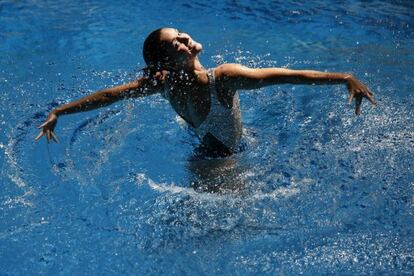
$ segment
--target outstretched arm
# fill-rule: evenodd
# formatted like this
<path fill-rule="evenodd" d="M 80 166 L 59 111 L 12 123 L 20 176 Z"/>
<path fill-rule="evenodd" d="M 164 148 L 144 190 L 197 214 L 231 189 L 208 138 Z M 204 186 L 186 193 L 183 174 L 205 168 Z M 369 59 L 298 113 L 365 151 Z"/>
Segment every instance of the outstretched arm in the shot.
<path fill-rule="evenodd" d="M 141 97 L 153 94 L 158 91 L 157 87 L 152 84 L 147 78 L 141 78 L 130 83 L 98 91 L 92 94 L 75 101 L 60 106 L 50 112 L 47 119 L 43 124 L 38 127 L 42 129 L 35 139 L 37 142 L 44 134 L 46 137 L 49 143 L 51 139 L 57 142 L 57 139 L 54 130 L 57 122 L 57 118 L 61 115 L 92 110 L 98 108 L 106 106 L 122 99 L 136 97 Z"/>
<path fill-rule="evenodd" d="M 220 66 L 216 70 L 216 77 L 222 80 L 224 85 L 228 88 L 233 91 L 240 89 L 254 89 L 270 85 L 290 83 L 291 84 L 309 84 L 313 85 L 334 84 L 346 84 L 350 95 L 349 100 L 350 104 L 355 97 L 356 106 L 355 110 L 356 114 L 360 114 L 361 103 L 363 98 L 367 98 L 372 104 L 376 104 L 372 92 L 362 83 L 350 74 L 325 72 L 309 70 L 294 70 L 282 68 L 275 68 L 253 69 L 237 64 L 225 64 Z"/>

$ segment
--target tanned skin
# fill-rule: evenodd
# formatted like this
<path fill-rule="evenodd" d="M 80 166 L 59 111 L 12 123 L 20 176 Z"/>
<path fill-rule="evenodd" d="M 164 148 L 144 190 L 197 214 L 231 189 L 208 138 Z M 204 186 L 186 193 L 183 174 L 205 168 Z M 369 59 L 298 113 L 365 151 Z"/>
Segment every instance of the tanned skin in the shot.
<path fill-rule="evenodd" d="M 59 116 L 79 112 L 87 111 L 106 106 L 123 99 L 144 97 L 162 92 L 165 86 L 174 83 L 174 89 L 171 89 L 170 103 L 176 112 L 189 124 L 194 127 L 199 126 L 207 116 L 209 111 L 209 94 L 207 70 L 200 63 L 198 56 L 202 49 L 201 44 L 195 41 L 187 34 L 171 28 L 163 28 L 161 37 L 161 41 L 167 43 L 169 54 L 173 63 L 168 66 L 169 70 L 162 70 L 152 77 L 143 77 L 130 83 L 101 90 L 75 101 L 58 107 L 50 112 L 45 122 L 39 126 L 41 130 L 35 139 L 37 141 L 44 135 L 48 141 L 58 141 L 54 131 Z M 344 73 L 323 72 L 308 70 L 296 70 L 281 68 L 250 68 L 237 64 L 222 64 L 215 69 L 215 75 L 218 99 L 224 105 L 231 103 L 236 90 L 250 90 L 277 84 L 335 85 L 340 84 L 346 85 L 349 93 L 349 104 L 355 99 L 355 114 L 361 114 L 361 101 L 365 98 L 375 106 L 374 94 L 365 85 L 352 75 Z"/>

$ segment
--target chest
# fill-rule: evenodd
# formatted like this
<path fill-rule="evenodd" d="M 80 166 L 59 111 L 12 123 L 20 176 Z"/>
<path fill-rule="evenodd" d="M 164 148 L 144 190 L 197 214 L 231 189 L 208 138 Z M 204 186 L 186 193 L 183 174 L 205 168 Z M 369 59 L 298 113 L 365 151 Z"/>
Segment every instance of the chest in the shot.
<path fill-rule="evenodd" d="M 208 89 L 208 86 L 198 85 L 188 85 L 177 82 L 168 85 L 164 89 L 164 93 L 165 97 L 169 102 L 172 107 L 176 112 L 180 116 L 188 123 L 193 127 L 197 127 L 203 120 L 208 114 L 210 106 L 210 97 Z"/>
<path fill-rule="evenodd" d="M 190 84 L 178 81 L 175 81 L 167 84 L 164 89 L 164 95 L 166 99 L 168 99 L 172 107 L 177 113 L 180 116 L 193 127 L 198 127 L 205 119 L 209 114 L 211 103 L 211 89 L 208 84 Z M 233 104 L 233 97 L 227 96 L 227 93 L 216 93 L 216 96 L 221 104 L 225 107 L 231 109 Z"/>

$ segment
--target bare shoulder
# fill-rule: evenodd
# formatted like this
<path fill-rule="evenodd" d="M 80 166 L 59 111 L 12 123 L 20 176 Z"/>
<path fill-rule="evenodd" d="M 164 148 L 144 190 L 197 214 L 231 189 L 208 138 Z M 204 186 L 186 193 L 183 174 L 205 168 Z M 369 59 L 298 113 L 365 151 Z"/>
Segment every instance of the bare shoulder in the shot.
<path fill-rule="evenodd" d="M 250 69 L 240 64 L 227 63 L 229 64 L 223 64 L 219 66 L 215 69 L 215 75 L 217 79 L 226 79 L 240 76 L 241 72 L 248 70 Z"/>
<path fill-rule="evenodd" d="M 224 86 L 233 91 L 241 89 L 252 89 L 256 88 L 261 87 L 261 82 L 263 78 L 260 73 L 261 69 L 249 68 L 245 66 L 238 64 L 224 64 L 217 67 L 215 73 L 217 79 L 222 82 Z"/>
<path fill-rule="evenodd" d="M 233 90 L 243 89 L 244 90 L 256 89 L 264 86 L 273 84 L 273 80 L 281 75 L 282 71 L 286 74 L 285 69 L 277 68 L 251 68 L 238 64 L 224 64 L 217 67 L 216 71 L 216 75 L 217 79 L 221 80 L 225 86 L 230 88 Z"/>

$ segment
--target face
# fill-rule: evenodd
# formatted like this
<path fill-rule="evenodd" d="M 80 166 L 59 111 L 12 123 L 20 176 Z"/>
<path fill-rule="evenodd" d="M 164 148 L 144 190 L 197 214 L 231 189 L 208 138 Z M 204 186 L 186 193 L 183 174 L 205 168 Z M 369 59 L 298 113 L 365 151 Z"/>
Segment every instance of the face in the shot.
<path fill-rule="evenodd" d="M 194 40 L 186 33 L 181 32 L 176 29 L 170 28 L 166 28 L 162 30 L 160 40 L 165 42 L 169 45 L 168 50 L 171 56 L 177 60 L 182 62 L 195 57 L 200 53 L 202 49 L 202 45 Z"/>

